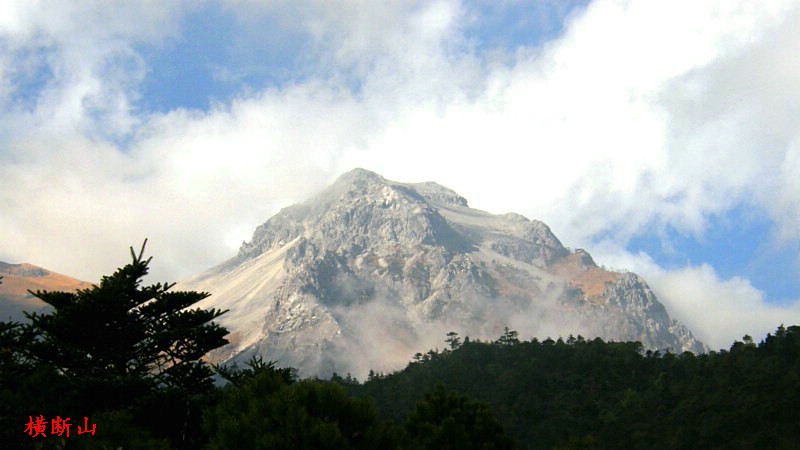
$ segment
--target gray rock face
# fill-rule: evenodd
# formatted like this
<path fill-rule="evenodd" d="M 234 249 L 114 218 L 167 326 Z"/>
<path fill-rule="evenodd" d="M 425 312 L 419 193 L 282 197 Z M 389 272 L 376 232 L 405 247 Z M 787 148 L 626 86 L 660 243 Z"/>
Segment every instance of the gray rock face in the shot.
<path fill-rule="evenodd" d="M 675 351 L 685 350 L 696 351 L 704 350 L 703 345 L 693 337 L 685 326 L 670 318 L 665 308 L 658 300 L 642 278 L 632 273 L 627 273 L 608 287 L 604 295 L 608 306 L 616 308 L 623 313 L 610 330 L 605 330 L 609 337 L 616 340 L 628 340 L 632 338 L 647 344 L 651 348 L 666 348 Z"/>
<path fill-rule="evenodd" d="M 331 187 L 305 203 L 284 209 L 256 229 L 251 240 L 243 244 L 237 256 L 197 277 L 180 284 L 179 288 L 204 290 L 213 294 L 199 306 L 230 309 L 220 320 L 231 332 L 231 344 L 213 356 L 216 360 L 245 359 L 254 353 L 299 368 L 302 374 L 327 376 L 334 371 L 362 376 L 369 370 L 387 371 L 403 367 L 414 353 L 440 346 L 448 330 L 479 339 L 497 339 L 505 326 L 518 330 L 522 338 L 575 335 L 617 340 L 639 340 L 648 348 L 699 352 L 705 349 L 683 325 L 671 319 L 644 281 L 636 275 L 609 272 L 599 268 L 585 250 L 568 251 L 544 223 L 515 214 L 493 215 L 469 208 L 465 198 L 435 183 L 406 184 L 392 181 L 359 168 L 342 176 Z"/>

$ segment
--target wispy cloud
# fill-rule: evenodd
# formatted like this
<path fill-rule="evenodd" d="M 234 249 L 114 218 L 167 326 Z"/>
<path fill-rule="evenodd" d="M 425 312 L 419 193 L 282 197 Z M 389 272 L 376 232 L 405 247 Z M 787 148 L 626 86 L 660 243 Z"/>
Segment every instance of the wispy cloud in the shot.
<path fill-rule="evenodd" d="M 594 250 L 599 262 L 623 253 L 630 238 L 666 227 L 702 236 L 710 218 L 741 206 L 768 213 L 783 243 L 800 241 L 800 69 L 796 57 L 800 44 L 800 10 L 794 2 L 614 2 L 598 0 L 566 13 L 542 10 L 542 16 L 565 20 L 541 38 L 496 41 L 488 46 L 476 44 L 475 24 L 489 13 L 471 2 L 329 2 L 312 0 L 297 2 L 140 2 L 4 2 L 0 16 L 0 227 L 4 231 L 0 259 L 28 261 L 92 281 L 125 261 L 125 247 L 150 236 L 156 277 L 170 279 L 187 276 L 229 257 L 253 228 L 281 207 L 309 196 L 347 169 L 362 165 L 399 181 L 435 180 L 467 196 L 472 205 L 495 212 L 517 211 L 546 221 L 566 244 Z M 269 77 L 204 110 L 177 108 L 152 113 L 140 97 L 153 69 L 148 57 L 189 29 L 184 20 L 209 5 L 208 11 L 224 11 L 240 27 L 235 45 L 245 49 L 259 38 L 283 42 L 296 53 L 289 63 L 271 64 L 268 55 L 282 46 L 259 46 L 264 71 L 297 70 L 297 76 Z M 664 282 L 659 289 L 676 311 L 694 311 L 692 304 L 723 312 L 733 304 L 749 304 L 746 315 L 797 320 L 795 307 L 774 309 L 748 289 L 734 289 L 747 279 L 720 279 L 710 267 L 689 266 L 675 272 L 652 270 Z M 697 290 L 669 289 L 683 279 L 704 280 L 721 295 L 706 298 Z M 253 74 L 252 67 L 228 67 L 217 74 Z M 527 8 L 524 2 L 512 3 L 504 11 Z"/>

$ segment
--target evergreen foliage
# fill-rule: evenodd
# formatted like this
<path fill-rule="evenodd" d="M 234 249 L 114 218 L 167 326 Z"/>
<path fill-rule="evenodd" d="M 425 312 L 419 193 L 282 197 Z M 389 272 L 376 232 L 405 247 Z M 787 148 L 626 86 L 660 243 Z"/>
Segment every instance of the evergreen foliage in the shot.
<path fill-rule="evenodd" d="M 350 397 L 339 384 L 317 380 L 305 380 L 297 382 L 282 369 L 276 369 L 273 363 L 254 365 L 251 359 L 250 368 L 230 377 L 237 381 L 224 389 L 219 403 L 205 414 L 205 429 L 210 438 L 209 449 L 245 448 L 250 449 L 396 449 L 397 441 L 393 428 L 379 420 L 377 413 L 369 401 Z"/>
<path fill-rule="evenodd" d="M 138 255 L 131 249 L 132 262 L 103 278 L 99 285 L 76 292 L 30 292 L 54 308 L 52 312 L 27 314 L 31 324 L 0 323 L 0 355 L 3 409 L 0 423 L 15 421 L 10 430 L 16 430 L 12 442 L 31 438 L 20 432 L 22 420 L 30 416 L 97 417 L 108 432 L 90 444 L 111 447 L 130 441 L 116 439 L 130 433 L 130 439 L 143 445 L 157 447 L 168 441 L 181 448 L 195 448 L 200 444 L 199 415 L 213 389 L 213 370 L 200 358 L 207 352 L 224 344 L 227 330 L 212 322 L 224 312 L 216 310 L 188 309 L 209 294 L 194 292 L 168 292 L 175 284 L 140 285 L 151 260 L 143 257 L 146 241 Z M 46 446 L 57 445 L 57 438 L 39 442 Z"/>
<path fill-rule="evenodd" d="M 276 361 L 267 361 L 266 363 L 260 355 L 253 356 L 246 364 L 246 368 L 239 368 L 236 362 L 229 366 L 219 365 L 213 365 L 216 372 L 227 381 L 237 387 L 241 387 L 246 383 L 250 382 L 262 373 L 265 373 L 278 376 L 284 384 L 288 385 L 297 381 L 297 371 L 293 368 L 280 368 L 276 366 Z"/>
<path fill-rule="evenodd" d="M 346 386 L 354 395 L 373 398 L 381 412 L 391 419 L 400 420 L 416 408 L 414 401 L 446 379 L 449 389 L 487 403 L 499 421 L 521 448 L 794 448 L 800 435 L 800 327 L 781 327 L 757 346 L 748 335 L 729 350 L 700 355 L 644 352 L 640 343 L 617 343 L 571 336 L 568 340 L 514 341 L 509 331 L 492 344 L 466 340 L 458 349 L 412 362 L 403 371 L 374 379 L 364 384 Z"/>
<path fill-rule="evenodd" d="M 28 315 L 39 338 L 31 345 L 31 353 L 39 361 L 51 364 L 77 384 L 77 388 L 88 387 L 99 397 L 122 400 L 124 405 L 132 398 L 155 388 L 171 388 L 190 395 L 207 391 L 211 386 L 212 369 L 199 358 L 211 350 L 225 344 L 227 331 L 212 321 L 224 313 L 221 310 L 187 309 L 210 294 L 197 292 L 168 292 L 175 284 L 158 284 L 141 287 L 141 280 L 148 272 L 148 266 L 152 258 L 142 258 L 146 241 L 138 255 L 131 249 L 132 262 L 103 278 L 99 285 L 76 292 L 34 292 L 35 296 L 54 308 L 53 313 Z"/>
<path fill-rule="evenodd" d="M 0 444 L 5 448 L 24 448 L 30 445 L 30 438 L 20 431 L 21 419 L 34 412 L 63 414 L 63 409 L 66 405 L 64 399 L 69 396 L 68 387 L 63 378 L 50 366 L 36 364 L 29 356 L 27 351 L 28 345 L 34 337 L 34 332 L 17 322 L 0 322 Z"/>
<path fill-rule="evenodd" d="M 433 391 L 425 394 L 408 416 L 405 423 L 406 439 L 406 448 L 438 450 L 507 449 L 513 448 L 512 442 L 504 433 L 502 426 L 496 421 L 487 405 L 477 402 L 466 396 L 452 391 L 447 393 L 442 384 L 438 384 Z"/>

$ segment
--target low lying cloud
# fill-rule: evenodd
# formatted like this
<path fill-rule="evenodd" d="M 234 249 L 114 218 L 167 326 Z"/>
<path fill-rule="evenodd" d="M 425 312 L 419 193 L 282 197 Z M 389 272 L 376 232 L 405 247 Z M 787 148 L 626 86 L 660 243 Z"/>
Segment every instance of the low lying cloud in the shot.
<path fill-rule="evenodd" d="M 505 327 L 518 331 L 520 340 L 566 337 L 571 334 L 576 335 L 596 336 L 597 332 L 591 329 L 591 324 L 564 312 L 559 306 L 560 288 L 539 296 L 535 303 L 507 298 L 490 298 L 471 292 L 450 292 L 453 300 L 447 300 L 442 296 L 432 304 L 404 305 L 397 293 L 391 294 L 382 288 L 380 293 L 361 303 L 331 306 L 330 311 L 343 332 L 325 351 L 320 367 L 305 367 L 308 373 L 329 376 L 332 369 L 342 375 L 349 373 L 362 380 L 371 371 L 389 373 L 404 368 L 417 352 L 424 354 L 430 350 L 441 351 L 449 347 L 444 341 L 448 332 L 457 332 L 461 340 L 468 337 L 472 340 L 494 341 L 502 335 Z M 430 307 L 441 308 L 438 312 L 431 312 Z"/>

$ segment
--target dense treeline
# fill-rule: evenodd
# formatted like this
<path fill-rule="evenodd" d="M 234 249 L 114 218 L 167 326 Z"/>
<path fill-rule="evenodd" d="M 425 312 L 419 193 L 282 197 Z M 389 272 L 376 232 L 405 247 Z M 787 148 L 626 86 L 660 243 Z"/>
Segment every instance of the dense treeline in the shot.
<path fill-rule="evenodd" d="M 800 326 L 780 327 L 757 346 L 747 335 L 742 342 L 735 342 L 729 350 L 700 355 L 644 352 L 639 343 L 617 343 L 571 337 L 567 339 L 520 342 L 512 330 L 495 342 L 459 342 L 449 338 L 451 348 L 442 352 L 429 352 L 400 372 L 385 376 L 373 374 L 364 385 L 338 378 L 356 396 L 375 399 L 379 409 L 390 418 L 402 417 L 414 404 L 414 399 L 438 383 L 489 404 L 497 418 L 521 448 L 795 448 L 800 437 Z"/>
<path fill-rule="evenodd" d="M 701 355 L 644 352 L 640 343 L 617 343 L 579 338 L 521 341 L 516 331 L 508 330 L 495 342 L 463 341 L 455 332 L 446 335 L 447 350 L 418 353 L 404 370 L 388 375 L 371 373 L 366 382 L 336 375 L 330 381 L 298 379 L 294 370 L 255 358 L 243 367 L 211 367 L 201 356 L 224 343 L 225 330 L 212 321 L 225 312 L 190 308 L 207 293 L 169 291 L 172 285 L 141 286 L 150 261 L 132 252 L 133 262 L 104 278 L 98 286 L 77 293 L 41 292 L 35 294 L 55 308 L 51 314 L 30 315 L 30 324 L 0 322 L 0 442 L 3 448 L 223 448 L 372 449 L 645 448 L 794 448 L 800 436 L 800 326 L 780 327 L 757 345 L 747 335 L 728 350 Z M 56 418 L 72 418 L 71 436 L 53 426 Z M 96 427 L 95 434 L 76 435 L 86 416 Z M 39 416 L 48 423 L 33 426 Z"/>
<path fill-rule="evenodd" d="M 242 370 L 222 369 L 222 375 L 233 383 L 221 389 L 218 403 L 207 411 L 204 424 L 210 440 L 208 447 L 214 449 L 402 449 L 460 450 L 481 449 L 512 449 L 513 444 L 486 405 L 472 400 L 464 395 L 445 390 L 441 384 L 430 391 L 422 394 L 402 418 L 387 420 L 378 413 L 372 400 L 350 396 L 339 383 L 312 379 L 297 381 L 289 369 L 276 369 L 273 364 L 256 359 L 249 362 L 249 368 Z"/>

